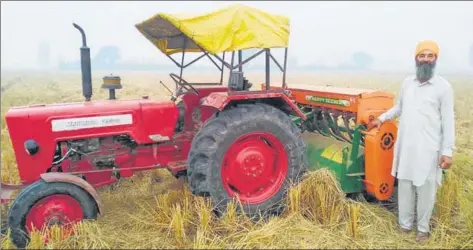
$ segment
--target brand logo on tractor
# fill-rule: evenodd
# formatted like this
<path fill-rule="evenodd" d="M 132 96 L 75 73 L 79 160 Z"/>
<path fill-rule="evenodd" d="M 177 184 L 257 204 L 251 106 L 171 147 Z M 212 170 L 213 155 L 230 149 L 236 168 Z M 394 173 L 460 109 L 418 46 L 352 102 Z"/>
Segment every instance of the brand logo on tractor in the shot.
<path fill-rule="evenodd" d="M 307 95 L 305 99 L 309 101 L 326 104 L 336 105 L 341 106 L 347 107 L 350 106 L 350 101 L 346 100 L 330 98 L 322 97 Z"/>
<path fill-rule="evenodd" d="M 126 114 L 122 115 L 100 116 L 63 119 L 52 120 L 52 131 L 54 132 L 63 131 L 67 131 L 83 129 L 94 128 L 115 126 L 132 124 L 133 120 L 131 114 Z"/>

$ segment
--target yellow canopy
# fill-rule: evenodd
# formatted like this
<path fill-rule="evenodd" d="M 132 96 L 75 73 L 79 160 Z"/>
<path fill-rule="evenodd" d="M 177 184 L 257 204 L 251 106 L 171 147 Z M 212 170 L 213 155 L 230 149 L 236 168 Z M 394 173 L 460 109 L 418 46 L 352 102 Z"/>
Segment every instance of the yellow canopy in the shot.
<path fill-rule="evenodd" d="M 134 26 L 161 51 L 166 54 L 169 55 L 183 51 L 185 38 L 188 36 L 185 52 L 203 52 L 198 46 L 212 54 L 254 48 L 283 48 L 288 46 L 289 36 L 289 19 L 286 17 L 267 13 L 260 10 L 239 4 L 236 4 L 207 14 L 196 16 L 176 15 L 163 13 L 159 13 L 148 19 Z"/>

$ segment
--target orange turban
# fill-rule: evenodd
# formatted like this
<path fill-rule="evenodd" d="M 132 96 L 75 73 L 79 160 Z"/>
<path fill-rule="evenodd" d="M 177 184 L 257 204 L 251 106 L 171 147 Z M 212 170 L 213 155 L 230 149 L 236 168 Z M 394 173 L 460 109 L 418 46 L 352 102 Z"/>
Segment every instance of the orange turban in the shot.
<path fill-rule="evenodd" d="M 433 52 L 438 58 L 439 54 L 439 49 L 438 45 L 434 41 L 426 40 L 427 41 L 422 41 L 417 44 L 415 55 L 416 56 L 420 53 L 425 50 L 429 50 Z"/>

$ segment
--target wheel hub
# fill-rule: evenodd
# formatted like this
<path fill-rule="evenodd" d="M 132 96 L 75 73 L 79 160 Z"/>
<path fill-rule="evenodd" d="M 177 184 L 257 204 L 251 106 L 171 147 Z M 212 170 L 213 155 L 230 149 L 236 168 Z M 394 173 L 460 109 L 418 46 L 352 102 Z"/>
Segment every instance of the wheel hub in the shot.
<path fill-rule="evenodd" d="M 224 187 L 231 196 L 238 196 L 241 201 L 248 203 L 259 203 L 268 199 L 278 191 L 281 186 L 287 172 L 288 164 L 283 144 L 274 135 L 264 132 L 255 132 L 243 136 L 237 139 L 230 147 L 226 153 L 223 161 L 222 176 Z"/>
<path fill-rule="evenodd" d="M 45 227 L 49 227 L 55 225 L 63 226 L 72 223 L 80 221 L 83 217 L 83 213 L 82 208 L 79 202 L 70 196 L 61 194 L 54 195 L 48 196 L 38 201 L 31 209 L 26 219 L 26 227 L 29 232 L 36 230 L 40 230 Z"/>
<path fill-rule="evenodd" d="M 67 218 L 60 212 L 52 212 L 49 216 L 45 217 L 44 222 L 45 225 L 46 223 L 49 227 L 52 226 L 56 225 L 60 226 L 61 225 L 63 221 L 67 220 Z"/>
<path fill-rule="evenodd" d="M 244 163 L 242 165 L 244 169 L 244 173 L 248 176 L 255 178 L 259 177 L 263 171 L 264 169 L 264 164 L 260 155 L 257 155 L 253 154 L 253 155 L 246 157 Z"/>

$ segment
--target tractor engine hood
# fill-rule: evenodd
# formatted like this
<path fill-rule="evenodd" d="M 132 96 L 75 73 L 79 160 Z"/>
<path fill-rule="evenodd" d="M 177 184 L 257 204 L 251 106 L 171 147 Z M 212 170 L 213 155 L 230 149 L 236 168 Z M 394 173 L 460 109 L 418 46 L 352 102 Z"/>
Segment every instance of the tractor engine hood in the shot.
<path fill-rule="evenodd" d="M 174 131 L 174 125 L 178 117 L 178 111 L 176 105 L 172 102 L 155 101 L 144 99 L 140 100 L 114 100 L 70 103 L 48 104 L 44 104 L 10 108 L 5 117 L 13 141 L 18 137 L 40 138 L 44 137 L 53 138 L 57 140 L 68 139 L 82 139 L 100 136 L 107 136 L 117 134 L 128 134 L 132 136 L 137 143 L 151 143 L 157 140 L 152 135 L 159 135 L 163 138 L 171 138 Z"/>
<path fill-rule="evenodd" d="M 137 144 L 145 144 L 161 142 L 172 139 L 179 112 L 176 104 L 170 101 L 155 101 L 143 99 L 136 100 L 116 100 L 36 105 L 10 108 L 5 117 L 16 159 L 19 168 L 26 168 L 19 172 L 25 176 L 20 176 L 22 180 L 27 179 L 37 171 L 42 170 L 36 165 L 51 166 L 57 143 L 63 141 L 104 137 L 116 135 L 129 135 Z"/>

